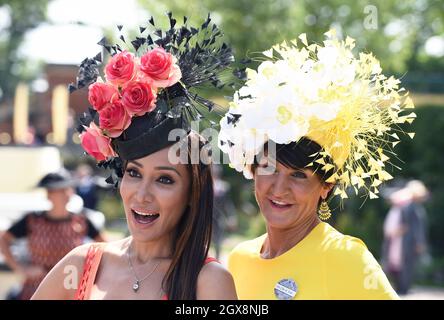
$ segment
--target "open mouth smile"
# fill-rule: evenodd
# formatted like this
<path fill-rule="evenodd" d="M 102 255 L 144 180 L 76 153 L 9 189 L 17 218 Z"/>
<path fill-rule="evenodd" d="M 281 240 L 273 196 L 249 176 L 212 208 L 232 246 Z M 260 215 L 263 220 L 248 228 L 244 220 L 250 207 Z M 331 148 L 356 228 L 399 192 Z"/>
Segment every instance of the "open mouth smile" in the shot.
<path fill-rule="evenodd" d="M 293 205 L 282 201 L 274 200 L 269 199 L 270 203 L 272 207 L 272 208 L 279 209 L 286 209 L 291 207 Z"/>
<path fill-rule="evenodd" d="M 143 211 L 139 210 L 131 209 L 131 211 L 136 222 L 142 224 L 146 225 L 154 222 L 160 215 L 157 213 L 150 211 L 152 212 Z"/>

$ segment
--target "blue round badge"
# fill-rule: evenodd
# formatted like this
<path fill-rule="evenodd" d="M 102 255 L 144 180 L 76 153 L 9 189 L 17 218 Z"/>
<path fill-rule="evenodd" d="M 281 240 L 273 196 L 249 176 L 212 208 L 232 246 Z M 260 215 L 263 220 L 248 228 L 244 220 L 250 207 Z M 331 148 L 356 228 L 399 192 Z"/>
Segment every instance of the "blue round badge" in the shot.
<path fill-rule="evenodd" d="M 274 290 L 275 295 L 277 299 L 282 300 L 290 300 L 294 298 L 298 291 L 298 287 L 296 283 L 293 279 L 282 279 L 275 285 Z"/>

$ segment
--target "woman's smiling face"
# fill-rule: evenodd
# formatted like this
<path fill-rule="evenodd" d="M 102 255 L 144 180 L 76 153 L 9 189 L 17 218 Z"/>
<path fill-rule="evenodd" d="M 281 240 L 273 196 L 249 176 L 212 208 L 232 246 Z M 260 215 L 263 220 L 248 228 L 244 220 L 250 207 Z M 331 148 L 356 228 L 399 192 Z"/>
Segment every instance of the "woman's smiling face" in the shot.
<path fill-rule="evenodd" d="M 267 222 L 268 226 L 285 229 L 294 227 L 311 219 L 316 215 L 318 203 L 321 197 L 325 200 L 331 188 L 329 185 L 322 183 L 321 179 L 311 169 L 295 169 L 287 167 L 276 160 L 276 168 L 274 173 L 268 175 L 254 174 L 255 195 L 257 202 Z M 264 167 L 268 165 L 266 157 L 259 163 L 259 167 Z"/>
<path fill-rule="evenodd" d="M 120 187 L 120 193 L 122 198 L 129 229 L 133 237 L 139 241 L 146 242 L 172 236 L 189 202 L 189 197 L 191 188 L 190 184 L 191 178 L 186 165 L 180 164 L 173 165 L 168 159 L 168 154 L 169 148 L 164 149 L 142 158 L 136 160 L 128 161 Z"/>

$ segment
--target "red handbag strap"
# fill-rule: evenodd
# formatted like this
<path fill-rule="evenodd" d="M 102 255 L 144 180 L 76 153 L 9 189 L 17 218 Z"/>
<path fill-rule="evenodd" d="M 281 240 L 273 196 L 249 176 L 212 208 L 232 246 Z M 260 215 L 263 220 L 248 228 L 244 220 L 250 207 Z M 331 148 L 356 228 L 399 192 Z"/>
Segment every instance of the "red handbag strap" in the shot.
<path fill-rule="evenodd" d="M 207 257 L 205 261 L 204 260 L 204 265 L 210 263 L 210 262 L 214 262 L 221 263 L 215 258 L 211 257 Z"/>
<path fill-rule="evenodd" d="M 98 268 L 100 264 L 101 259 L 104 249 L 104 244 L 95 243 L 90 246 L 87 253 L 84 264 L 84 267 L 81 280 L 75 296 L 75 300 L 88 300 L 90 296 L 91 289 L 94 284 Z"/>

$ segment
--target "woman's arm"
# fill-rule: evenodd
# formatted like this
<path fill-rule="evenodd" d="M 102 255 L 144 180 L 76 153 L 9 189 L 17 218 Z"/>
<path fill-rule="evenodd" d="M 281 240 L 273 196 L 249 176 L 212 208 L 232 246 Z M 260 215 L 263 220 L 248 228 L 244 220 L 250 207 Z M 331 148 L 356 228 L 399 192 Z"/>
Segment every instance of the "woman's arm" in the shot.
<path fill-rule="evenodd" d="M 5 262 L 11 269 L 11 270 L 15 272 L 24 274 L 24 271 L 22 267 L 16 260 L 12 254 L 10 248 L 11 244 L 15 238 L 9 231 L 6 231 L 1 234 L 0 239 L 0 250 L 4 257 L 5 261 Z"/>
<path fill-rule="evenodd" d="M 209 263 L 205 264 L 199 274 L 197 284 L 197 295 L 196 293 L 197 300 L 237 300 L 237 296 L 233 279 L 231 275 L 220 263 L 214 262 Z"/>
<path fill-rule="evenodd" d="M 28 235 L 28 221 L 29 217 L 32 213 L 28 214 L 25 214 L 22 218 L 17 221 L 7 230 L 0 232 L 0 250 L 4 257 L 6 264 L 10 267 L 12 271 L 19 273 L 27 278 L 40 277 L 46 273 L 46 272 L 42 267 L 38 266 L 30 266 L 26 267 L 21 265 L 15 258 L 12 253 L 10 249 L 12 243 L 17 239 L 22 238 L 26 238 Z"/>
<path fill-rule="evenodd" d="M 84 261 L 90 244 L 86 244 L 75 248 L 66 255 L 63 259 L 59 261 L 43 280 L 34 294 L 31 299 L 34 300 L 73 300 L 82 276 Z"/>

